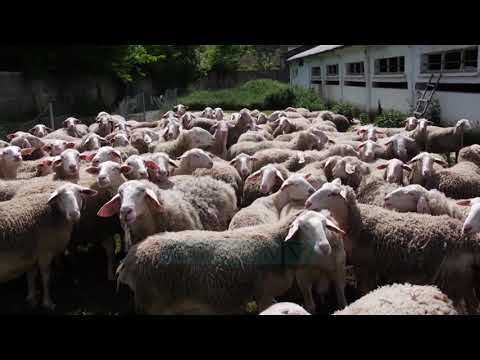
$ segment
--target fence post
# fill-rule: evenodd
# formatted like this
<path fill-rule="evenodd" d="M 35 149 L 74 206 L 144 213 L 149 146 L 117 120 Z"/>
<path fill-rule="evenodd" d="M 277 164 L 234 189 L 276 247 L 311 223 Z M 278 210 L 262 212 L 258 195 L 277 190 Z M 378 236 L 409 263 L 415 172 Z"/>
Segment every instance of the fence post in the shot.
<path fill-rule="evenodd" d="M 143 107 L 144 119 L 145 123 L 147 121 L 146 112 L 145 96 L 145 92 L 142 92 L 142 99 Z"/>
<path fill-rule="evenodd" d="M 52 130 L 55 130 L 54 123 L 54 118 L 52 102 L 49 102 L 49 108 L 50 122 L 50 126 Z"/>

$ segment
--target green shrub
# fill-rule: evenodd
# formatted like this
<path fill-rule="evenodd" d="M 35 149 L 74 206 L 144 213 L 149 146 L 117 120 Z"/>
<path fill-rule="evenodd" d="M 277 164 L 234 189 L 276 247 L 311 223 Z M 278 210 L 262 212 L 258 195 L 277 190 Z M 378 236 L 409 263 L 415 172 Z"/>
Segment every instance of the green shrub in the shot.
<path fill-rule="evenodd" d="M 369 120 L 369 115 L 366 113 L 361 113 L 360 112 L 359 117 L 358 117 L 362 124 L 366 124 L 371 123 L 370 118 Z"/>
<path fill-rule="evenodd" d="M 301 107 L 309 109 L 311 111 L 319 111 L 327 109 L 324 102 L 320 97 L 313 89 L 307 89 L 302 87 L 294 86 L 292 89 L 294 96 L 293 107 Z"/>
<path fill-rule="evenodd" d="M 338 102 L 340 103 L 336 103 L 331 107 L 331 111 L 335 113 L 343 115 L 349 119 L 352 119 L 354 116 L 354 109 L 353 105 L 343 102 Z"/>
<path fill-rule="evenodd" d="M 381 127 L 391 128 L 396 127 L 402 127 L 402 123 L 407 117 L 407 115 L 401 112 L 394 110 L 390 110 L 386 111 L 383 111 L 382 114 L 376 116 L 375 121 L 374 119 L 375 124 Z"/>

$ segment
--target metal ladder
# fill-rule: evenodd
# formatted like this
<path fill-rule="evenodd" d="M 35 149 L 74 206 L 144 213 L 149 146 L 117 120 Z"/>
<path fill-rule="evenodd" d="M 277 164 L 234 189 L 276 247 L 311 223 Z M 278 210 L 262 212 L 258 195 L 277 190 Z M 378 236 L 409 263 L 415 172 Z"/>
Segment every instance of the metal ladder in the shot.
<path fill-rule="evenodd" d="M 437 82 L 433 82 L 434 74 L 432 73 L 423 93 L 417 101 L 415 112 L 412 114 L 417 118 L 423 117 L 431 103 L 433 96 L 434 95 L 439 83 L 442 76 L 441 71 L 436 81 Z"/>

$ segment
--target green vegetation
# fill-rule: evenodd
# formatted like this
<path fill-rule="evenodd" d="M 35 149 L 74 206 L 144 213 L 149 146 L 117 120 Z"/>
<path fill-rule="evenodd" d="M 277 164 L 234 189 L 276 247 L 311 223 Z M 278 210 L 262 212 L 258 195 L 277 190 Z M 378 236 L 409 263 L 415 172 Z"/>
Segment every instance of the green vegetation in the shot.
<path fill-rule="evenodd" d="M 374 121 L 374 123 L 380 127 L 391 127 L 389 128 L 397 127 L 401 127 L 403 126 L 402 122 L 408 117 L 407 115 L 401 112 L 394 110 L 387 110 L 389 111 L 384 111 L 379 115 L 377 115 Z"/>

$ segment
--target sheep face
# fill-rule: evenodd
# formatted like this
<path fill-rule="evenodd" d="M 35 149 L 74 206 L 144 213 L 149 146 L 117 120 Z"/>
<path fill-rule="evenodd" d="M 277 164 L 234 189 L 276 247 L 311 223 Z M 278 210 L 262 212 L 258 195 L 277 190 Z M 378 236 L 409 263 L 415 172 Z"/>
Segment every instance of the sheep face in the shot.
<path fill-rule="evenodd" d="M 305 208 L 309 210 L 318 210 L 327 209 L 336 214 L 348 214 L 348 210 L 347 197 L 346 190 L 342 186 L 340 179 L 336 179 L 331 182 L 323 184 L 321 188 L 317 190 L 314 194 L 309 197 L 305 203 Z"/>
<path fill-rule="evenodd" d="M 175 119 L 171 118 L 170 118 L 168 123 L 163 132 L 163 138 L 168 141 L 174 140 L 179 136 L 180 132 L 180 125 Z"/>
<path fill-rule="evenodd" d="M 173 109 L 178 116 L 183 116 L 181 115 L 185 114 L 188 109 L 188 107 L 182 104 L 177 104 Z"/>
<path fill-rule="evenodd" d="M 430 213 L 430 212 L 427 200 L 425 196 L 427 192 L 427 190 L 421 186 L 416 184 L 412 184 L 395 190 L 386 195 L 384 199 L 385 207 L 388 209 L 395 210 L 399 212 L 407 212 Z"/>
<path fill-rule="evenodd" d="M 125 161 L 125 165 L 129 167 L 130 169 L 131 170 L 125 173 L 128 179 L 132 180 L 139 179 L 148 179 L 149 175 L 147 168 L 144 161 L 140 156 L 136 155 L 132 155 Z"/>
<path fill-rule="evenodd" d="M 6 136 L 9 141 L 10 139 L 10 141 L 15 138 L 21 136 L 25 136 L 32 135 L 27 132 L 19 131 L 17 131 L 17 132 L 9 134 Z"/>
<path fill-rule="evenodd" d="M 135 180 L 125 182 L 119 188 L 117 194 L 99 210 L 97 214 L 101 217 L 110 217 L 118 213 L 121 221 L 126 224 L 133 224 L 138 218 L 147 213 L 152 208 L 156 211 L 160 211 L 162 207 L 157 195 L 154 191 L 148 188 L 142 182 Z"/>
<path fill-rule="evenodd" d="M 74 184 L 67 184 L 60 187 L 49 196 L 48 203 L 53 204 L 55 203 L 57 207 L 65 217 L 67 221 L 72 222 L 79 222 L 81 214 L 80 210 L 82 209 L 83 205 L 83 196 L 94 196 L 98 193 L 94 190 Z"/>
<path fill-rule="evenodd" d="M 221 138 L 226 139 L 228 134 L 229 127 L 227 122 L 222 120 L 216 124 L 211 127 L 211 131 L 212 129 L 214 132 L 214 137 L 217 138 Z"/>
<path fill-rule="evenodd" d="M 99 167 L 90 167 L 85 170 L 91 174 L 97 175 L 96 180 L 97 183 L 100 188 L 105 188 L 113 186 L 118 185 L 124 182 L 122 174 L 126 174 L 130 172 L 131 168 L 127 165 L 121 165 L 115 162 L 107 161 L 100 164 Z"/>
<path fill-rule="evenodd" d="M 219 121 L 223 120 L 224 114 L 222 109 L 220 108 L 215 108 L 213 111 L 214 118 Z"/>
<path fill-rule="evenodd" d="M 73 117 L 70 117 L 63 121 L 63 127 L 67 129 L 71 129 L 75 128 L 75 125 L 82 123 L 77 119 Z"/>
<path fill-rule="evenodd" d="M 179 159 L 183 165 L 184 164 L 190 169 L 205 168 L 209 169 L 213 167 L 213 161 L 211 157 L 207 153 L 201 149 L 196 148 L 188 151 L 183 154 Z"/>
<path fill-rule="evenodd" d="M 123 133 L 118 133 L 114 135 L 111 139 L 111 145 L 114 147 L 118 147 L 131 145 L 128 139 L 128 135 L 127 134 L 122 132 Z"/>
<path fill-rule="evenodd" d="M 91 155 L 80 154 L 77 150 L 71 149 L 67 149 L 61 153 L 59 157 L 53 162 L 54 169 L 58 167 L 62 168 L 64 173 L 70 177 L 78 178 L 79 176 L 80 160 L 88 160 Z"/>
<path fill-rule="evenodd" d="M 332 173 L 333 178 L 338 178 L 347 184 L 355 188 L 359 186 L 363 176 L 368 174 L 369 170 L 368 167 L 357 158 L 355 157 L 344 157 L 338 161 L 333 168 Z"/>
<path fill-rule="evenodd" d="M 237 171 L 244 181 L 252 172 L 253 170 L 253 162 L 255 159 L 254 157 L 243 153 L 239 154 L 235 158 L 230 161 L 230 164 L 234 166 Z"/>
<path fill-rule="evenodd" d="M 316 254 L 322 256 L 329 256 L 333 250 L 328 239 L 329 231 L 334 231 L 340 233 L 344 233 L 333 221 L 321 213 L 313 211 L 304 211 L 295 219 L 291 225 L 285 241 L 292 239 L 296 233 L 300 241 L 307 245 L 307 249 L 313 250 L 312 254 Z"/>
<path fill-rule="evenodd" d="M 33 149 L 22 149 L 17 146 L 9 146 L 4 148 L 0 149 L 0 159 L 5 167 L 10 168 L 18 168 L 23 160 L 22 156 L 28 155 L 32 153 Z"/>
<path fill-rule="evenodd" d="M 376 154 L 376 149 L 382 149 L 382 147 L 378 144 L 373 141 L 369 140 L 367 140 L 358 146 L 358 149 L 360 153 L 360 159 L 367 162 L 371 162 L 375 160 Z"/>
<path fill-rule="evenodd" d="M 29 130 L 29 131 L 31 134 L 39 138 L 41 138 L 47 135 L 48 133 L 53 131 L 53 130 L 42 124 L 38 124 Z"/>
<path fill-rule="evenodd" d="M 61 140 L 53 140 L 48 144 L 44 146 L 43 145 L 43 150 L 48 153 L 52 156 L 57 156 L 61 154 L 64 151 L 75 147 L 75 143 L 63 141 Z"/>
<path fill-rule="evenodd" d="M 473 128 L 471 122 L 467 119 L 462 119 L 458 121 L 455 126 L 455 132 L 462 133 L 466 129 L 471 129 Z"/>
<path fill-rule="evenodd" d="M 274 166 L 270 165 L 266 165 L 248 177 L 247 180 L 254 181 L 258 181 L 260 178 L 260 191 L 265 194 L 270 192 L 277 182 L 277 181 L 281 181 L 283 183 L 284 180 L 282 175 Z"/>
<path fill-rule="evenodd" d="M 419 162 L 420 172 L 421 175 L 424 179 L 431 176 L 433 171 L 433 163 L 437 163 L 443 166 L 449 166 L 446 162 L 442 160 L 437 158 L 436 155 L 425 152 L 422 153 L 414 157 L 409 163 L 409 164 L 413 164 Z"/>
<path fill-rule="evenodd" d="M 106 146 L 101 148 L 96 152 L 95 152 L 92 160 L 92 164 L 93 166 L 97 166 L 101 163 L 105 162 L 106 161 L 113 161 L 118 163 L 121 164 L 122 160 L 122 158 L 120 152 L 109 146 Z"/>
<path fill-rule="evenodd" d="M 96 134 L 90 134 L 85 137 L 85 138 L 82 145 L 83 150 L 86 151 L 98 150 L 99 149 L 104 145 L 108 144 L 108 141 L 104 138 Z"/>
<path fill-rule="evenodd" d="M 158 153 L 153 156 L 151 160 L 146 160 L 144 161 L 148 171 L 148 176 L 151 182 L 163 182 L 167 179 L 170 174 L 170 166 L 174 167 L 178 167 L 174 161 L 170 159 L 168 155 L 164 153 Z"/>
<path fill-rule="evenodd" d="M 296 174 L 292 175 L 284 181 L 280 189 L 280 191 L 288 194 L 288 198 L 294 201 L 301 201 L 307 198 L 315 192 L 314 187 L 307 181 L 309 174 L 304 176 Z"/>
<path fill-rule="evenodd" d="M 409 137 L 406 137 L 400 134 L 392 136 L 390 140 L 385 143 L 385 146 L 391 146 L 394 156 L 404 162 L 408 160 L 408 148 L 416 145 L 415 140 Z"/>
<path fill-rule="evenodd" d="M 393 159 L 384 164 L 377 166 L 377 169 L 385 169 L 384 178 L 387 182 L 392 183 L 396 183 L 402 185 L 403 183 L 403 170 L 410 172 L 413 170 L 409 166 L 405 164 L 400 160 L 396 159 Z"/>
<path fill-rule="evenodd" d="M 213 109 L 210 107 L 206 107 L 201 114 L 202 117 L 210 119 L 213 119 Z"/>
<path fill-rule="evenodd" d="M 457 201 L 457 205 L 466 206 L 471 206 L 470 212 L 464 222 L 462 230 L 463 234 L 471 234 L 480 232 L 480 198 L 479 197 L 468 200 Z"/>
<path fill-rule="evenodd" d="M 409 117 L 404 121 L 405 123 L 405 130 L 410 131 L 414 130 L 417 127 L 418 123 L 418 119 L 414 117 Z"/>
<path fill-rule="evenodd" d="M 38 177 L 45 176 L 51 174 L 53 171 L 53 164 L 55 160 L 59 157 L 49 157 L 45 159 L 41 162 L 41 163 L 37 165 L 37 170 L 35 176 Z"/>

